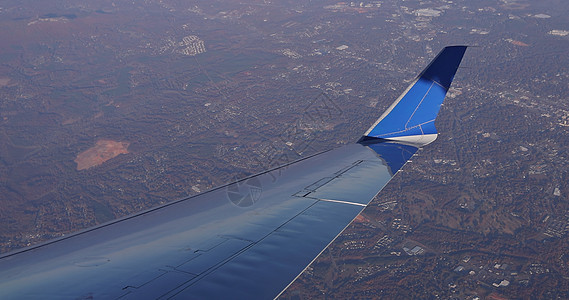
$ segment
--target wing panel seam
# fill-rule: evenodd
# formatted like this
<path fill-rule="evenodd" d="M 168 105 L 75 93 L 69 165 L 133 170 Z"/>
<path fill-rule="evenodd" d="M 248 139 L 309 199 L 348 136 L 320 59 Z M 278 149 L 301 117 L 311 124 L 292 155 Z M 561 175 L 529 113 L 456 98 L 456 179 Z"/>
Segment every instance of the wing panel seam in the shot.
<path fill-rule="evenodd" d="M 405 128 L 406 130 L 409 124 L 409 123 L 418 109 L 421 105 L 424 100 L 427 96 L 432 88 L 434 84 L 434 81 L 432 81 L 431 86 L 430 84 L 429 88 L 423 96 L 419 103 L 415 108 L 415 109 L 407 121 L 405 125 Z"/>
<path fill-rule="evenodd" d="M 335 203 L 339 203 L 353 205 L 365 207 L 368 205 L 366 204 L 359 203 L 353 202 L 340 200 L 328 199 L 317 199 L 320 201 L 331 202 Z"/>

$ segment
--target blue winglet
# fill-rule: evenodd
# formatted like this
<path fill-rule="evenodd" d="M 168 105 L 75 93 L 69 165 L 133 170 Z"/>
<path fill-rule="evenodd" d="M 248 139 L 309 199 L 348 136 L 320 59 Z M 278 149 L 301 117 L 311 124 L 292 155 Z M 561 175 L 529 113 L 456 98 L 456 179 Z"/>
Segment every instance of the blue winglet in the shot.
<path fill-rule="evenodd" d="M 444 48 L 428 66 L 406 90 L 387 110 L 364 135 L 361 140 L 384 139 L 406 142 L 421 146 L 436 140 L 437 132 L 434 123 L 443 101 L 466 50 L 467 46 L 450 46 Z"/>

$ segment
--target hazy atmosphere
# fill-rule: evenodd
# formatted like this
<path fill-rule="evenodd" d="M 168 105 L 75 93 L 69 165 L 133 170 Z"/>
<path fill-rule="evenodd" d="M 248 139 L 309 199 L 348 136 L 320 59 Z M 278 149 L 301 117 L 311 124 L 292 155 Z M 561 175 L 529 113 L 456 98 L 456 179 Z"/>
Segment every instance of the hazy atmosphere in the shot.
<path fill-rule="evenodd" d="M 344 233 L 286 290 L 281 299 L 338 298 L 386 298 L 503 299 L 569 298 L 569 22 L 567 1 L 484 0 L 422 1 L 296 1 L 170 0 L 122 1 L 52 0 L 40 1 L 5 0 L 0 3 L 0 249 L 3 253 L 35 244 L 218 186 L 340 145 L 355 142 L 445 45 L 470 45 L 437 119 L 438 139 L 418 153 Z"/>

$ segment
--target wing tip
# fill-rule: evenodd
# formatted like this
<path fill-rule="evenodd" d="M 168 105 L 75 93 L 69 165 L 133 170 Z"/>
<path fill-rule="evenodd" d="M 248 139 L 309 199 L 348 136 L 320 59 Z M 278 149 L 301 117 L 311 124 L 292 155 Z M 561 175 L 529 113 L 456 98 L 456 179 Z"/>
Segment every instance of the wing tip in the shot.
<path fill-rule="evenodd" d="M 436 139 L 437 133 L 434 123 L 441 105 L 452 82 L 464 55 L 468 45 L 452 45 L 444 47 L 423 71 L 419 74 L 417 78 L 365 133 L 358 142 L 371 142 L 378 139 L 397 140 L 404 143 L 409 142 L 415 145 L 423 146 L 432 142 Z M 438 93 L 436 87 L 431 90 L 433 85 L 438 86 Z"/>
<path fill-rule="evenodd" d="M 421 73 L 418 77 L 434 81 L 439 84 L 447 90 L 451 87 L 450 86 L 466 50 L 470 46 L 460 45 L 456 45 L 452 46 L 445 46 L 437 55 Z"/>

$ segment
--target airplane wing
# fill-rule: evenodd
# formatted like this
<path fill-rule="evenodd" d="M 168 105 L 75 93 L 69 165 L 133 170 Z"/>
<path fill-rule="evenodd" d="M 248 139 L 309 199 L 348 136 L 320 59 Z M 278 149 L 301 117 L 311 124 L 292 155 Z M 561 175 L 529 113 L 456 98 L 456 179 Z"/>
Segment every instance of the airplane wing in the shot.
<path fill-rule="evenodd" d="M 165 298 L 188 299 L 265 299 L 278 297 L 305 268 L 340 234 L 414 154 L 421 147 L 433 141 L 437 136 L 434 120 L 464 54 L 466 46 L 445 47 L 431 63 L 358 142 L 314 155 L 275 169 L 264 172 L 215 189 L 51 241 L 0 256 L 0 299 L 56 298 L 61 299 L 148 299 Z"/>

